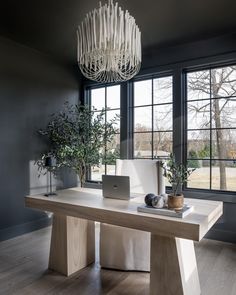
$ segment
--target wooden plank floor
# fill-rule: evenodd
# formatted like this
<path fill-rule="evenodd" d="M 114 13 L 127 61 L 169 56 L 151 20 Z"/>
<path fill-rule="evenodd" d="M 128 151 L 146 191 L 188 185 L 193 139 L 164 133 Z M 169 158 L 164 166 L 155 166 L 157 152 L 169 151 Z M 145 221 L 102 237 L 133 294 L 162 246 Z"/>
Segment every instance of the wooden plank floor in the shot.
<path fill-rule="evenodd" d="M 125 295 L 143 295 L 148 294 L 149 274 L 140 272 L 123 272 L 100 269 L 98 261 L 93 265 L 82 270 L 78 273 L 68 278 L 47 270 L 49 252 L 50 228 L 47 228 L 6 241 L 0 243 L 0 295 L 16 294 L 29 295 L 58 294 L 101 295 L 103 294 L 116 295 L 120 294 Z M 236 295 L 236 245 L 209 240 L 203 240 L 200 244 L 196 244 L 196 252 L 201 285 L 202 289 L 202 295 Z"/>

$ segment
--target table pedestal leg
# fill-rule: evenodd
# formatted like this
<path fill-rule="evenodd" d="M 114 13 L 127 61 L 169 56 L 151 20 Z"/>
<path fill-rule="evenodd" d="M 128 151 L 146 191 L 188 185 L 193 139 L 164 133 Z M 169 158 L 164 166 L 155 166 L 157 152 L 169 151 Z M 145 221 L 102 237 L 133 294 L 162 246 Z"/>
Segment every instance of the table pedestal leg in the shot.
<path fill-rule="evenodd" d="M 199 295 L 201 294 L 194 247 L 193 241 L 184 239 L 160 236 L 152 234 L 151 237 L 151 262 L 150 285 L 150 294 L 153 295 Z"/>
<path fill-rule="evenodd" d="M 54 213 L 53 220 L 51 242 L 49 262 L 49 268 L 56 271 L 68 276 L 92 263 L 95 259 L 95 231 L 94 222 L 78 218 L 70 217 L 71 216 L 55 215 Z"/>

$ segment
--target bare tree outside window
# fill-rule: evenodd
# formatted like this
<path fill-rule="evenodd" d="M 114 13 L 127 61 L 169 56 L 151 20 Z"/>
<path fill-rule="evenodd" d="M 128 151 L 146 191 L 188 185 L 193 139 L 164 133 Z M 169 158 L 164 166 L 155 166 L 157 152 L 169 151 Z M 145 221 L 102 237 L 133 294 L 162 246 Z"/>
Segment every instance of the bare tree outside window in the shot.
<path fill-rule="evenodd" d="M 195 158 L 200 161 L 204 160 L 209 169 L 210 177 L 210 188 L 224 190 L 234 190 L 235 186 L 229 185 L 227 174 L 227 170 L 234 173 L 228 177 L 236 177 L 235 171 L 236 141 L 234 136 L 236 132 L 236 66 L 228 66 L 226 67 L 187 73 L 187 91 L 188 127 L 188 159 Z M 217 168 L 219 173 L 219 178 L 217 175 Z M 217 178 L 219 185 L 215 183 Z"/>

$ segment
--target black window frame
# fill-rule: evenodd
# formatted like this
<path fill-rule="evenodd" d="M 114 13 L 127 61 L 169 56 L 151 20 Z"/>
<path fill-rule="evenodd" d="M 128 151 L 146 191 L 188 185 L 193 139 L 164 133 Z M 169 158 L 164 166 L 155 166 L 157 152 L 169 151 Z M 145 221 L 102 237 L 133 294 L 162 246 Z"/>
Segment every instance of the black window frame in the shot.
<path fill-rule="evenodd" d="M 174 93 L 173 88 L 174 90 L 173 72 L 171 71 L 165 71 L 167 72 L 155 73 L 157 74 L 146 75 L 145 77 L 141 77 L 135 78 L 132 81 L 132 104 L 130 107 L 129 113 L 132 119 L 131 130 L 132 136 L 131 159 L 158 159 L 158 157 L 154 157 L 153 149 L 154 141 L 154 134 L 156 133 L 163 132 L 161 131 L 155 131 L 154 128 L 153 118 L 154 116 L 154 107 L 160 105 L 172 105 L 172 122 L 175 122 L 174 121 Z M 154 100 L 154 80 L 160 78 L 164 78 L 166 77 L 171 77 L 172 79 L 172 101 L 167 103 L 161 103 L 155 104 L 153 100 Z M 147 80 L 151 80 L 152 88 L 151 93 L 152 99 L 151 104 L 135 106 L 134 103 L 134 83 L 136 82 L 147 81 Z M 134 111 L 134 110 L 138 108 L 142 108 L 143 107 L 151 107 L 152 121 L 152 126 L 151 131 L 139 132 L 135 132 Z M 137 133 L 145 133 L 145 134 L 149 133 L 151 134 L 152 142 L 151 153 L 151 157 L 135 157 L 134 152 L 135 148 L 134 147 L 134 134 L 136 134 Z M 163 131 L 172 133 L 172 152 L 174 148 L 173 143 L 173 123 L 172 124 L 172 129 Z M 167 157 L 159 157 L 160 160 L 160 158 L 164 159 Z"/>
<path fill-rule="evenodd" d="M 107 110 L 107 89 L 108 87 L 117 86 L 117 85 L 121 86 L 122 85 L 119 83 L 109 83 L 105 84 L 93 84 L 86 87 L 85 86 L 84 92 L 84 96 L 82 102 L 84 104 L 90 105 L 89 106 L 90 110 L 92 106 L 91 103 L 91 91 L 95 89 L 105 88 L 105 122 L 107 119 L 107 111 L 114 111 L 118 110 L 121 111 L 121 93 L 120 96 L 120 108 L 114 108 Z M 99 184 L 102 182 L 100 181 L 92 180 L 92 177 L 91 168 L 87 170 L 86 181 L 88 183 L 95 184 Z M 105 164 L 105 174 L 107 174 L 107 164 Z M 120 128 L 120 132 L 119 132 L 115 134 L 119 134 L 121 137 L 121 125 Z M 105 149 L 105 154 L 106 152 L 106 147 Z M 120 88 L 120 93 L 121 91 L 121 87 Z"/>
<path fill-rule="evenodd" d="M 121 123 L 121 159 L 133 159 L 133 115 L 131 111 L 133 104 L 133 82 L 135 81 L 171 75 L 173 75 L 173 151 L 178 162 L 186 163 L 187 155 L 187 138 L 185 130 L 186 120 L 186 111 L 185 106 L 187 85 L 186 80 L 186 73 L 190 71 L 194 71 L 212 68 L 222 67 L 236 64 L 236 52 L 231 52 L 219 55 L 205 56 L 192 59 L 181 60 L 174 63 L 165 64 L 151 67 L 145 68 L 134 78 L 129 81 L 121 83 L 121 114 L 122 118 Z M 236 191 L 224 191 L 203 189 L 189 188 L 184 185 L 183 188 L 183 192 L 186 197 L 215 200 L 231 203 L 236 203 Z M 105 84 L 100 84 L 86 80 L 83 84 L 82 103 L 87 103 L 87 89 L 94 87 L 103 87 Z M 101 188 L 101 184 L 94 183 L 94 188 Z M 113 85 L 115 84 L 107 84 L 107 86 Z"/>
<path fill-rule="evenodd" d="M 185 68 L 182 73 L 184 79 L 184 83 L 183 87 L 184 91 L 183 93 L 184 101 L 184 125 L 183 123 L 184 128 L 183 132 L 184 136 L 184 140 L 183 144 L 184 148 L 184 153 L 183 157 L 185 165 L 187 165 L 188 157 L 188 131 L 193 130 L 188 128 L 188 102 L 193 102 L 199 100 L 188 100 L 187 82 L 187 77 L 188 73 L 191 73 L 201 71 L 205 71 L 203 70 L 209 71 L 210 75 L 210 94 L 209 98 L 199 99 L 200 100 L 210 100 L 210 127 L 203 130 L 209 130 L 210 134 L 210 158 L 208 159 L 210 163 L 210 167 L 209 184 L 210 184 L 209 189 L 189 187 L 184 183 L 183 189 L 188 192 L 210 193 L 223 194 L 231 195 L 236 196 L 236 189 L 235 191 L 216 189 L 212 188 L 212 161 L 231 161 L 234 159 L 216 159 L 212 158 L 212 131 L 218 129 L 213 127 L 212 126 L 212 101 L 216 99 L 222 99 L 225 97 L 220 97 L 218 98 L 212 97 L 211 90 L 211 70 L 222 68 L 230 66 L 236 66 L 236 60 L 231 62 L 223 61 L 206 64 L 198 66 L 190 67 Z M 220 128 L 223 129 L 230 129 L 236 130 L 236 126 L 232 128 Z M 194 130 L 202 130 L 200 129 L 192 129 Z M 191 160 L 195 160 L 193 157 Z M 198 161 L 201 158 L 197 158 Z"/>

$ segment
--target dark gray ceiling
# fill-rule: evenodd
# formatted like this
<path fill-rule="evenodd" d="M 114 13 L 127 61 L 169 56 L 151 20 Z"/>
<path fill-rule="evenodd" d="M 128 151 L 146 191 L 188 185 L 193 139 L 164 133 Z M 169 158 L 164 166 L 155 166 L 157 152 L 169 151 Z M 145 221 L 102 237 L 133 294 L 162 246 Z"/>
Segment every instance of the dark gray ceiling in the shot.
<path fill-rule="evenodd" d="M 236 0 L 123 0 L 118 2 L 123 9 L 128 9 L 131 15 L 133 15 L 142 32 L 142 37 L 143 51 L 147 51 L 150 48 L 157 47 L 162 47 L 203 39 L 236 31 Z M 55 56 L 68 62 L 76 63 L 76 27 L 83 19 L 86 13 L 98 6 L 99 1 L 95 0 L 0 0 L 0 35 L 4 36 L 44 52 Z"/>

